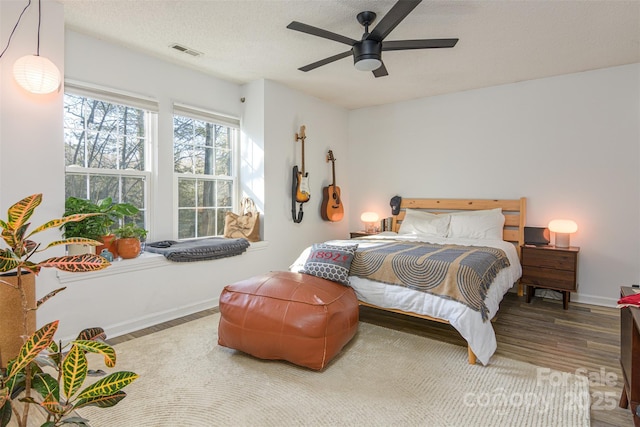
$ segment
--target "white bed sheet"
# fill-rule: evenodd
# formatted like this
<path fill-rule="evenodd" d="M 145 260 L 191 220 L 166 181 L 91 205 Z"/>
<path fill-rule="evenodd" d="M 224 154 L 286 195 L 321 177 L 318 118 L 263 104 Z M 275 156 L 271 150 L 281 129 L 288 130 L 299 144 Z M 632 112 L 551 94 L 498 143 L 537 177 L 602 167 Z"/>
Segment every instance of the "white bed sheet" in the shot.
<path fill-rule="evenodd" d="M 387 284 L 357 277 L 350 275 L 350 285 L 355 291 L 359 300 L 381 307 L 397 309 L 447 320 L 461 335 L 467 342 L 479 361 L 484 365 L 488 364 L 497 347 L 495 333 L 490 321 L 483 322 L 481 314 L 461 303 L 423 292 L 399 286 Z M 394 240 L 460 245 L 493 247 L 501 249 L 506 253 L 511 265 L 500 271 L 490 288 L 485 301 L 489 312 L 489 319 L 494 316 L 504 295 L 520 277 L 522 272 L 520 262 L 515 247 L 512 243 L 499 240 L 482 240 L 423 237 L 415 235 L 401 235 L 391 232 L 386 232 L 373 236 L 348 240 L 333 240 L 325 243 L 340 245 L 351 245 L 356 244 L 369 247 L 385 243 L 385 241 Z M 298 271 L 302 269 L 311 249 L 307 248 L 290 267 L 290 271 Z"/>

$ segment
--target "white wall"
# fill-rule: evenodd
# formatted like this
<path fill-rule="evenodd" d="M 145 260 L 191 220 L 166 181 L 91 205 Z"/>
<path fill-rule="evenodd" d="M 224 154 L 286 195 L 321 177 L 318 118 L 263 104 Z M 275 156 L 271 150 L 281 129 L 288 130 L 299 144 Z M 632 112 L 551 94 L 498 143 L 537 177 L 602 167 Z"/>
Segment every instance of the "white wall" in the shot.
<path fill-rule="evenodd" d="M 36 1 L 25 12 L 8 49 L 0 60 L 0 211 L 4 220 L 6 210 L 10 205 L 27 196 L 36 193 L 44 193 L 43 202 L 33 218 L 33 225 L 39 225 L 64 211 L 64 176 L 59 173 L 64 167 L 62 116 L 62 95 L 60 91 L 45 95 L 30 94 L 18 85 L 13 77 L 13 65 L 19 57 L 36 54 L 38 15 L 38 6 Z M 58 2 L 43 1 L 42 8 L 43 21 L 41 27 L 40 54 L 53 62 L 63 74 L 64 71 L 64 49 L 59 41 L 63 39 L 63 9 Z M 3 50 L 17 20 L 26 3 L 10 1 L 0 3 L 0 38 Z"/>
<path fill-rule="evenodd" d="M 293 261 L 302 250 L 310 243 L 340 238 L 349 238 L 349 225 L 346 219 L 335 223 L 323 221 L 320 215 L 323 187 L 331 184 L 331 164 L 326 161 L 327 150 L 332 149 L 336 158 L 336 178 L 338 186 L 348 189 L 347 170 L 349 163 L 347 148 L 347 111 L 302 94 L 272 81 L 266 81 L 265 86 L 265 132 L 266 138 L 265 167 L 267 222 L 267 237 L 276 252 L 285 255 L 285 259 Z M 311 199 L 303 205 L 303 219 L 301 223 L 293 223 L 291 210 L 292 172 L 293 165 L 301 166 L 301 143 L 294 140 L 301 125 L 306 125 L 305 158 L 305 168 L 308 173 L 311 190 Z M 347 213 L 350 209 L 349 191 L 345 190 L 342 199 Z"/>
<path fill-rule="evenodd" d="M 517 198 L 523 196 L 528 198 L 527 226 L 545 226 L 553 218 L 571 218 L 579 224 L 579 231 L 570 238 L 573 245 L 582 247 L 579 258 L 579 292 L 573 296 L 574 300 L 603 304 L 614 304 L 619 294 L 619 286 L 638 282 L 640 253 L 640 154 L 639 117 L 640 64 L 631 65 L 494 87 L 351 111 L 349 123 L 349 157 L 360 160 L 349 163 L 349 178 L 352 200 L 351 223 L 357 221 L 356 212 L 373 209 L 383 216 L 389 215 L 389 199 L 396 194 L 407 197 L 452 198 Z"/>
<path fill-rule="evenodd" d="M 43 95 L 30 94 L 17 85 L 13 77 L 12 66 L 19 57 L 36 54 L 37 39 L 38 3 L 33 1 L 23 16 L 7 50 L 0 60 L 0 215 L 5 220 L 8 207 L 33 193 L 43 193 L 43 202 L 31 219 L 31 230 L 51 219 L 58 218 L 64 210 L 64 156 L 62 110 L 63 103 L 62 92 Z M 64 73 L 64 23 L 63 8 L 59 3 L 46 0 L 42 2 L 42 15 L 40 47 L 40 54 L 49 59 Z M 0 38 L 4 47 L 26 3 L 14 1 L 1 1 L 0 6 Z M 37 242 L 49 242 L 60 237 L 55 229 L 37 235 Z M 55 272 L 44 270 L 39 275 L 38 283 L 55 280 Z M 63 248 L 55 248 L 44 253 L 44 257 L 63 255 Z M 38 289 L 40 296 L 51 290 L 53 286 L 44 286 L 45 291 Z"/>

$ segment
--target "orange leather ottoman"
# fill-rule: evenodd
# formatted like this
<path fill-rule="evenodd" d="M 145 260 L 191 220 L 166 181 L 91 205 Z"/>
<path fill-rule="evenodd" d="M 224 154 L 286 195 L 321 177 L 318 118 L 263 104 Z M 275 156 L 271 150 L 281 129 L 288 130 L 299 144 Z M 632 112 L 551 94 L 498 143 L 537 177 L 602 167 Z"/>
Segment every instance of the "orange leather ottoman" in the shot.
<path fill-rule="evenodd" d="M 279 359 L 316 370 L 322 370 L 356 334 L 359 318 L 358 300 L 352 288 L 324 279 L 306 274 L 282 271 L 257 276 L 226 286 L 222 291 L 219 304 L 221 314 L 218 331 L 218 343 L 223 346 L 238 350 L 263 359 Z"/>

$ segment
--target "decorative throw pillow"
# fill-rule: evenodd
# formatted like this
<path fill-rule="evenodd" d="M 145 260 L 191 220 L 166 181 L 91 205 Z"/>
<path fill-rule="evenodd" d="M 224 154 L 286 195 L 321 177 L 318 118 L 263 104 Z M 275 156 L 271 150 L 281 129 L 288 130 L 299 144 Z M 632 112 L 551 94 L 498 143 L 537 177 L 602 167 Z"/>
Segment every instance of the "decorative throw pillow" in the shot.
<path fill-rule="evenodd" d="M 348 277 L 351 263 L 358 245 L 350 245 L 340 246 L 321 243 L 322 244 L 313 244 L 309 256 L 306 261 L 304 267 L 300 272 L 340 283 L 345 285 L 349 285 L 349 281 Z"/>

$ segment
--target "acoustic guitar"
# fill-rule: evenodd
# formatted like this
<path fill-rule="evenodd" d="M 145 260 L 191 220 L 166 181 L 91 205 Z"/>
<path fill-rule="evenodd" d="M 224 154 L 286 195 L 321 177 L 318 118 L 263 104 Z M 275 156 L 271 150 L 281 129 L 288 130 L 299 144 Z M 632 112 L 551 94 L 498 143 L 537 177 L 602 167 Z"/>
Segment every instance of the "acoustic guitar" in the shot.
<path fill-rule="evenodd" d="M 323 200 L 321 210 L 321 215 L 324 220 L 335 222 L 342 220 L 344 213 L 344 208 L 340 196 L 340 188 L 336 185 L 335 174 L 335 159 L 332 150 L 328 150 L 327 162 L 332 161 L 332 184 L 323 188 Z"/>
<path fill-rule="evenodd" d="M 295 134 L 296 140 L 300 140 L 302 145 L 301 154 L 302 152 L 302 165 L 301 170 L 297 174 L 296 201 L 299 203 L 304 203 L 310 200 L 310 191 L 308 179 L 308 173 L 305 172 L 305 153 L 304 151 L 306 135 L 305 134 L 305 127 L 304 125 L 300 127 L 300 132 Z"/>

